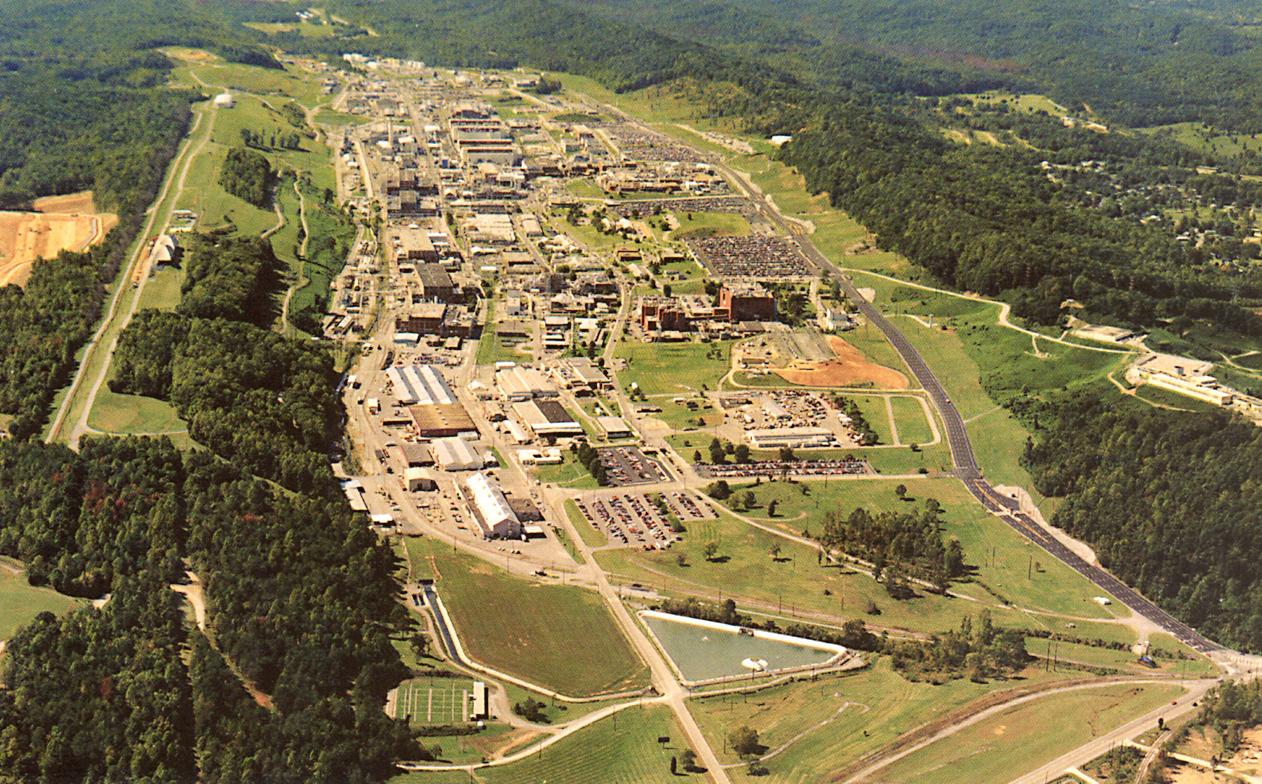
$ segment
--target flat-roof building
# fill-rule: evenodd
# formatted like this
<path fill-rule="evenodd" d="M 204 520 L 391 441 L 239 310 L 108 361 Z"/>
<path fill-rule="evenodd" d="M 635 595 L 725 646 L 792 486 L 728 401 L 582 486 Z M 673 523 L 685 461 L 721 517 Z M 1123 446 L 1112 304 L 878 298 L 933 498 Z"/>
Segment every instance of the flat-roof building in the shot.
<path fill-rule="evenodd" d="M 501 396 L 508 401 L 522 401 L 538 398 L 553 398 L 559 395 L 558 389 L 546 379 L 543 373 L 537 370 L 518 365 L 496 371 L 495 384 Z"/>
<path fill-rule="evenodd" d="M 460 438 L 449 437 L 433 440 L 432 448 L 436 465 L 446 471 L 480 470 L 483 466 L 484 462 L 481 456 L 468 441 Z"/>
<path fill-rule="evenodd" d="M 616 416 L 601 416 L 596 419 L 598 425 L 604 433 L 608 439 L 630 438 L 632 434 L 631 428 L 627 424 L 623 418 Z"/>
<path fill-rule="evenodd" d="M 413 426 L 418 435 L 427 438 L 443 438 L 456 436 L 466 433 L 477 433 L 477 425 L 460 402 L 450 404 L 411 405 L 408 410 L 413 422 Z"/>
<path fill-rule="evenodd" d="M 512 404 L 513 412 L 536 437 L 552 440 L 559 437 L 582 435 L 584 432 L 582 428 L 559 403 L 549 400 L 532 400 Z"/>
<path fill-rule="evenodd" d="M 782 447 L 799 448 L 824 448 L 834 445 L 835 435 L 825 428 L 813 427 L 786 427 L 784 428 L 760 429 L 749 430 L 744 434 L 752 447 L 759 448 L 778 448 Z"/>

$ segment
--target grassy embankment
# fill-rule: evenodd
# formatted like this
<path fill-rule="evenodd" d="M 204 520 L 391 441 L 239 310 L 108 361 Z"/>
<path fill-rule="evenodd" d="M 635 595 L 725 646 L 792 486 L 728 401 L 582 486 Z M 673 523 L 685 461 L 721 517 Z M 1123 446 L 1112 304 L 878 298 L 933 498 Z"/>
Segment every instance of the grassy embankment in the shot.
<path fill-rule="evenodd" d="M 480 662 L 546 688 L 578 697 L 640 688 L 648 684 L 648 670 L 631 647 L 596 593 L 575 587 L 539 584 L 507 574 L 480 560 L 452 550 L 429 538 L 407 540 L 413 576 L 433 577 L 467 653 Z"/>

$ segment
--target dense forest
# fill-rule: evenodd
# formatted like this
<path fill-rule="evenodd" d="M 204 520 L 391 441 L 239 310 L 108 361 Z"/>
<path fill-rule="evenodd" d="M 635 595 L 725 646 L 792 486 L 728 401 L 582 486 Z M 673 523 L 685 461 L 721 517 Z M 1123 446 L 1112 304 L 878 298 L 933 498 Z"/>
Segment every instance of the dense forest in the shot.
<path fill-rule="evenodd" d="M 251 323 L 261 327 L 268 327 L 276 317 L 273 297 L 279 285 L 281 263 L 274 254 L 271 244 L 267 240 L 221 235 L 194 234 L 187 243 L 183 258 L 185 273 L 179 312 L 198 318 L 220 318 Z"/>
<path fill-rule="evenodd" d="M 406 612 L 395 599 L 395 558 L 341 498 L 295 497 L 202 451 L 183 455 L 166 440 L 131 439 L 86 440 L 81 453 L 30 442 L 0 442 L 0 553 L 26 560 L 32 581 L 91 598 L 109 596 L 101 612 L 88 607 L 59 619 L 44 613 L 9 642 L 0 698 L 0 778 L 28 781 L 368 782 L 390 776 L 394 758 L 418 753 L 405 728 L 382 713 L 386 692 L 406 674 L 388 638 L 406 625 Z M 167 586 L 183 581 L 186 564 L 200 576 L 206 592 L 209 638 L 195 631 L 188 641 L 180 597 Z M 193 648 L 191 679 L 180 653 L 187 644 Z M 266 709 L 255 702 L 264 693 Z"/>
<path fill-rule="evenodd" d="M 219 183 L 229 193 L 249 203 L 261 208 L 270 207 L 275 176 L 266 157 L 254 150 L 243 147 L 232 147 L 227 153 L 220 171 Z"/>
<path fill-rule="evenodd" d="M 1256 554 L 1262 551 L 1262 528 L 1258 523 L 1258 510 L 1262 508 L 1262 429 L 1222 414 L 1190 414 L 1078 399 L 1060 407 L 1059 415 L 1025 457 L 1041 493 L 1066 497 L 1051 522 L 1093 545 L 1102 563 L 1164 607 L 1219 641 L 1253 651 L 1262 650 L 1262 567 Z"/>
<path fill-rule="evenodd" d="M 106 284 L 113 280 L 159 186 L 166 166 L 189 126 L 189 103 L 197 96 L 166 86 L 171 62 L 155 48 L 175 44 L 203 46 L 233 60 L 276 66 L 274 59 L 243 34 L 186 0 L 102 0 L 77 5 L 38 0 L 14 0 L 0 4 L 0 197 L 0 209 L 26 208 L 34 197 L 92 189 L 99 209 L 117 212 L 121 221 L 104 242 L 84 254 L 65 253 L 55 262 L 37 264 L 24 291 L 12 286 L 0 289 L 0 413 L 14 416 L 7 430 L 20 439 L 37 433 L 46 421 L 55 392 L 70 380 L 76 353 L 90 335 L 104 302 Z"/>

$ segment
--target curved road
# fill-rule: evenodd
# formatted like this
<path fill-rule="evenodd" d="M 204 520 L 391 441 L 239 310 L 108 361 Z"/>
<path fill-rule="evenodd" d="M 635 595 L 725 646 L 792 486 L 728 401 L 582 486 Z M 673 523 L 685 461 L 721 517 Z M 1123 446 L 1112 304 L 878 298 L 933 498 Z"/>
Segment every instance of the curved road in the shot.
<path fill-rule="evenodd" d="M 1136 613 L 1151 621 L 1184 643 L 1205 654 L 1225 649 L 1160 608 L 1099 566 L 1088 562 L 1070 550 L 1033 519 L 1019 510 L 1018 502 L 999 493 L 983 478 L 962 417 L 942 385 L 914 346 L 880 310 L 860 295 L 850 278 L 821 253 L 800 230 L 794 230 L 765 196 L 749 186 L 742 175 L 724 164 L 715 164 L 717 168 L 739 185 L 753 202 L 762 217 L 785 233 L 820 272 L 838 281 L 842 290 L 864 316 L 886 336 L 924 389 L 942 418 L 956 473 L 977 500 L 1021 534 L 1116 598 Z"/>

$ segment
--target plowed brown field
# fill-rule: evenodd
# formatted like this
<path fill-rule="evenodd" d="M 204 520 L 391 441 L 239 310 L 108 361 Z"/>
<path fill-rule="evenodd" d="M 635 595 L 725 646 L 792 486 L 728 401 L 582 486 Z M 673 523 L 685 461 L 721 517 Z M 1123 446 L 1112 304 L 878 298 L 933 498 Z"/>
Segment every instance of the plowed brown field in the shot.
<path fill-rule="evenodd" d="M 63 250 L 82 251 L 103 239 L 105 235 L 118 221 L 117 215 L 96 212 L 91 191 L 73 194 L 41 198 L 34 203 L 35 212 L 0 211 L 0 286 L 11 284 L 24 285 L 29 278 L 34 262 L 41 258 L 53 258 Z"/>
<path fill-rule="evenodd" d="M 838 336 L 828 336 L 828 343 L 835 356 L 830 360 L 822 362 L 796 362 L 787 367 L 774 369 L 775 373 L 787 381 L 802 386 L 826 387 L 870 385 L 882 389 L 906 389 L 909 385 L 908 380 L 904 374 L 896 370 L 874 363 L 860 351 Z"/>

